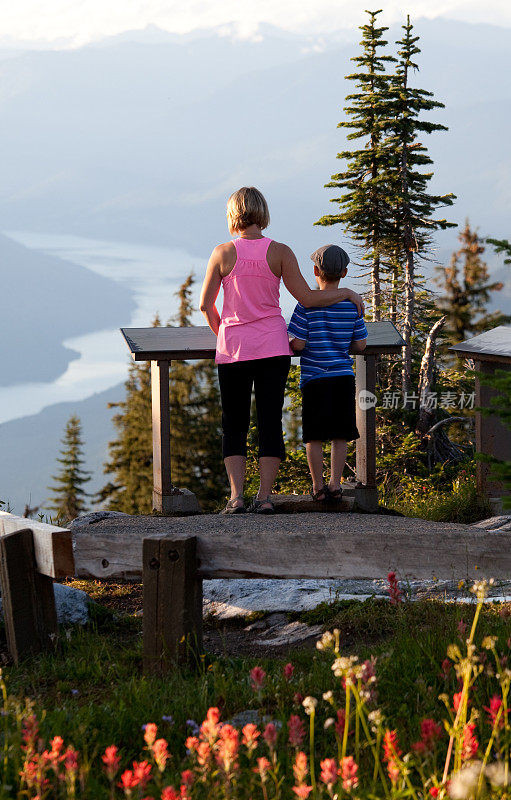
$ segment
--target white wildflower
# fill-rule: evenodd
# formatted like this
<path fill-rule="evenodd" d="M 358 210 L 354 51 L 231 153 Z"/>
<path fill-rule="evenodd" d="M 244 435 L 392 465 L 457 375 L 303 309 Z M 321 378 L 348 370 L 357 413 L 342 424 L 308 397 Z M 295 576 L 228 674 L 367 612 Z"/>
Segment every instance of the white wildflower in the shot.
<path fill-rule="evenodd" d="M 485 773 L 488 779 L 493 786 L 504 787 L 510 785 L 510 781 L 509 766 L 506 772 L 506 764 L 502 761 L 496 761 L 486 767 Z"/>
<path fill-rule="evenodd" d="M 316 644 L 316 648 L 319 650 L 331 649 L 334 644 L 335 640 L 334 634 L 328 631 L 323 634 L 321 638 Z"/>
<path fill-rule="evenodd" d="M 335 677 L 341 677 L 348 671 L 353 668 L 354 664 L 359 660 L 356 656 L 352 656 L 348 657 L 338 657 L 333 663 L 331 668 L 334 673 Z"/>
<path fill-rule="evenodd" d="M 325 730 L 329 728 L 334 724 L 335 724 L 335 719 L 331 717 L 330 717 L 325 720 L 324 727 Z"/>
<path fill-rule="evenodd" d="M 302 704 L 307 715 L 312 715 L 315 711 L 317 704 L 317 699 L 310 696 L 308 696 L 304 699 Z"/>
<path fill-rule="evenodd" d="M 449 795 L 452 800 L 471 800 L 476 797 L 477 789 L 481 771 L 482 761 L 474 761 L 464 767 L 453 775 L 450 781 L 449 788 Z"/>

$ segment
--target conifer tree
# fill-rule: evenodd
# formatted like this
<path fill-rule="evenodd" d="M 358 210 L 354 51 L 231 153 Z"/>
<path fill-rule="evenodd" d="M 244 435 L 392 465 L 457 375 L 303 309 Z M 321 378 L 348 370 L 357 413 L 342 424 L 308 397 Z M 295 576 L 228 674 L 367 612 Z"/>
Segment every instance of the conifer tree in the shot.
<path fill-rule="evenodd" d="M 502 282 L 491 281 L 487 264 L 482 258 L 485 248 L 476 231 L 472 230 L 467 219 L 464 227 L 459 234 L 460 248 L 452 254 L 449 267 L 439 266 L 436 270 L 437 274 L 436 281 L 443 293 L 438 300 L 438 306 L 447 317 L 446 330 L 449 343 L 457 343 L 470 336 L 489 329 L 510 319 L 499 312 L 487 313 L 487 306 L 493 292 L 503 289 Z"/>
<path fill-rule="evenodd" d="M 496 254 L 504 253 L 507 257 L 503 260 L 505 265 L 511 264 L 511 243 L 507 240 L 500 240 L 492 238 L 487 238 L 486 241 L 494 247 Z"/>
<path fill-rule="evenodd" d="M 433 93 L 423 89 L 414 88 L 411 84 L 411 73 L 419 68 L 414 60 L 420 50 L 417 44 L 419 37 L 412 34 L 413 26 L 408 16 L 407 21 L 403 27 L 404 35 L 398 42 L 398 61 L 392 81 L 391 98 L 388 109 L 387 138 L 386 145 L 389 155 L 388 194 L 389 200 L 394 209 L 394 247 L 397 258 L 401 257 L 403 263 L 404 287 L 403 337 L 405 341 L 402 372 L 402 392 L 410 392 L 412 380 L 412 339 L 415 329 L 417 277 L 416 272 L 416 258 L 426 256 L 430 248 L 433 232 L 456 226 L 444 219 L 434 219 L 432 215 L 438 207 L 452 205 L 454 194 L 436 195 L 428 193 L 428 185 L 433 173 L 423 171 L 433 163 L 424 144 L 420 140 L 425 134 L 448 129 L 443 125 L 422 119 L 421 114 L 445 106 L 433 98 Z"/>
<path fill-rule="evenodd" d="M 90 473 L 83 469 L 84 462 L 80 420 L 76 415 L 72 415 L 66 425 L 60 455 L 57 460 L 61 467 L 57 474 L 51 477 L 55 484 L 49 487 L 53 495 L 51 502 L 48 506 L 50 510 L 55 511 L 60 520 L 68 523 L 86 510 L 85 498 L 88 494 L 83 487 L 91 478 Z"/>
<path fill-rule="evenodd" d="M 344 109 L 349 119 L 339 122 L 338 127 L 348 129 L 347 141 L 356 140 L 359 147 L 338 153 L 337 158 L 347 162 L 346 170 L 334 175 L 326 187 L 342 189 L 342 194 L 330 201 L 340 205 L 338 213 L 324 216 L 315 224 L 324 225 L 343 224 L 347 233 L 366 250 L 364 258 L 371 261 L 371 300 L 373 321 L 380 319 L 382 301 L 381 274 L 383 257 L 386 250 L 385 242 L 389 225 L 389 212 L 386 187 L 387 154 L 384 142 L 389 87 L 391 78 L 385 71 L 386 64 L 396 61 L 391 55 L 382 55 L 381 50 L 388 42 L 382 38 L 388 27 L 378 27 L 377 18 L 381 10 L 369 11 L 369 22 L 362 26 L 362 54 L 351 59 L 359 66 L 357 71 L 347 76 L 348 80 L 355 81 L 358 91 L 345 97 L 349 104 Z"/>
<path fill-rule="evenodd" d="M 115 403 L 109 403 L 107 407 L 119 409 L 113 417 L 113 424 L 118 434 L 116 439 L 108 444 L 109 457 L 104 466 L 104 473 L 113 477 L 99 492 L 98 500 L 106 504 L 108 509 L 131 514 L 149 514 L 152 509 L 152 491 L 153 481 L 152 458 L 152 414 L 151 391 L 151 362 L 136 362 L 130 361 L 128 378 L 125 384 L 125 399 Z M 157 315 L 152 323 L 155 328 L 161 324 Z"/>

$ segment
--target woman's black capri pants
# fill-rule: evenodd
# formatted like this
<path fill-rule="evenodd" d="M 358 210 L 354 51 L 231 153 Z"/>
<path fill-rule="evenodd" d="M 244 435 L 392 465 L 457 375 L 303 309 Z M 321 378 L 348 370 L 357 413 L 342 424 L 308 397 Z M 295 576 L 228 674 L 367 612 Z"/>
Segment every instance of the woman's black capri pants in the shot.
<path fill-rule="evenodd" d="M 290 365 L 290 356 L 277 356 L 273 357 L 218 365 L 218 370 L 222 407 L 222 424 L 223 432 L 222 445 L 223 457 L 238 455 L 247 456 L 247 437 L 250 421 L 252 386 L 255 392 L 259 445 L 259 457 L 270 457 L 285 458 L 285 450 L 282 427 L 282 415 L 285 388 Z"/>

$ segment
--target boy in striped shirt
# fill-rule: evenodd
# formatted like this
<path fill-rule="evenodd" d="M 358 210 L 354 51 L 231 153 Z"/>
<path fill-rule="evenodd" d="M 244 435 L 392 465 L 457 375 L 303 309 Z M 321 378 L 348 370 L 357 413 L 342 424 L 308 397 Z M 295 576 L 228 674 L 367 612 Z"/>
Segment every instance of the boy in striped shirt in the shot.
<path fill-rule="evenodd" d="M 314 500 L 340 500 L 342 496 L 341 479 L 346 457 L 347 442 L 359 438 L 355 416 L 355 381 L 352 363 L 349 353 L 362 353 L 366 344 L 367 332 L 363 317 L 358 315 L 356 306 L 350 301 L 343 301 L 330 306 L 306 308 L 298 302 L 295 308 L 288 329 L 291 347 L 295 353 L 300 353 L 302 404 L 302 431 L 313 485 L 312 496 Z M 311 255 L 314 265 L 314 274 L 320 290 L 336 288 L 347 273 L 349 258 L 346 252 L 336 245 L 324 245 Z M 328 485 L 323 480 L 323 445 L 324 441 L 331 441 L 331 473 Z"/>

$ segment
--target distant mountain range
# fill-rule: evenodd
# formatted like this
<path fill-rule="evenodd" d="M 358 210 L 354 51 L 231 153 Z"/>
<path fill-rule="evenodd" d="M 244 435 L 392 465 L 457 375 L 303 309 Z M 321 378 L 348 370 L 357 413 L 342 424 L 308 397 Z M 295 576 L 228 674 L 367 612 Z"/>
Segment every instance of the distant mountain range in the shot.
<path fill-rule="evenodd" d="M 152 30 L 121 35 L 78 50 L 26 52 L 4 59 L 0 73 L 0 151 L 3 155 L 0 213 L 3 228 L 82 234 L 102 238 L 177 245 L 204 257 L 218 240 L 228 237 L 224 225 L 226 196 L 244 182 L 257 185 L 268 195 L 273 222 L 269 234 L 292 243 L 303 260 L 325 237 L 325 231 L 312 228 L 313 222 L 330 208 L 324 184 L 340 166 L 334 155 L 344 146 L 344 135 L 337 127 L 346 93 L 354 87 L 343 77 L 355 68 L 350 58 L 359 52 L 360 31 L 353 29 L 351 41 L 295 36 L 267 26 L 258 41 L 239 40 L 221 30 L 183 37 Z M 511 113 L 509 30 L 448 20 L 416 20 L 416 31 L 421 37 L 420 72 L 413 77 L 418 86 L 432 90 L 447 108 L 430 116 L 451 128 L 426 139 L 435 162 L 434 190 L 455 192 L 459 200 L 448 216 L 461 223 L 467 215 L 485 234 L 509 235 L 511 203 L 511 155 L 507 144 Z M 396 25 L 387 33 L 390 43 L 403 33 Z M 439 241 L 442 248 L 450 249 L 453 233 Z M 342 230 L 332 229 L 327 236 L 343 239 Z"/>

